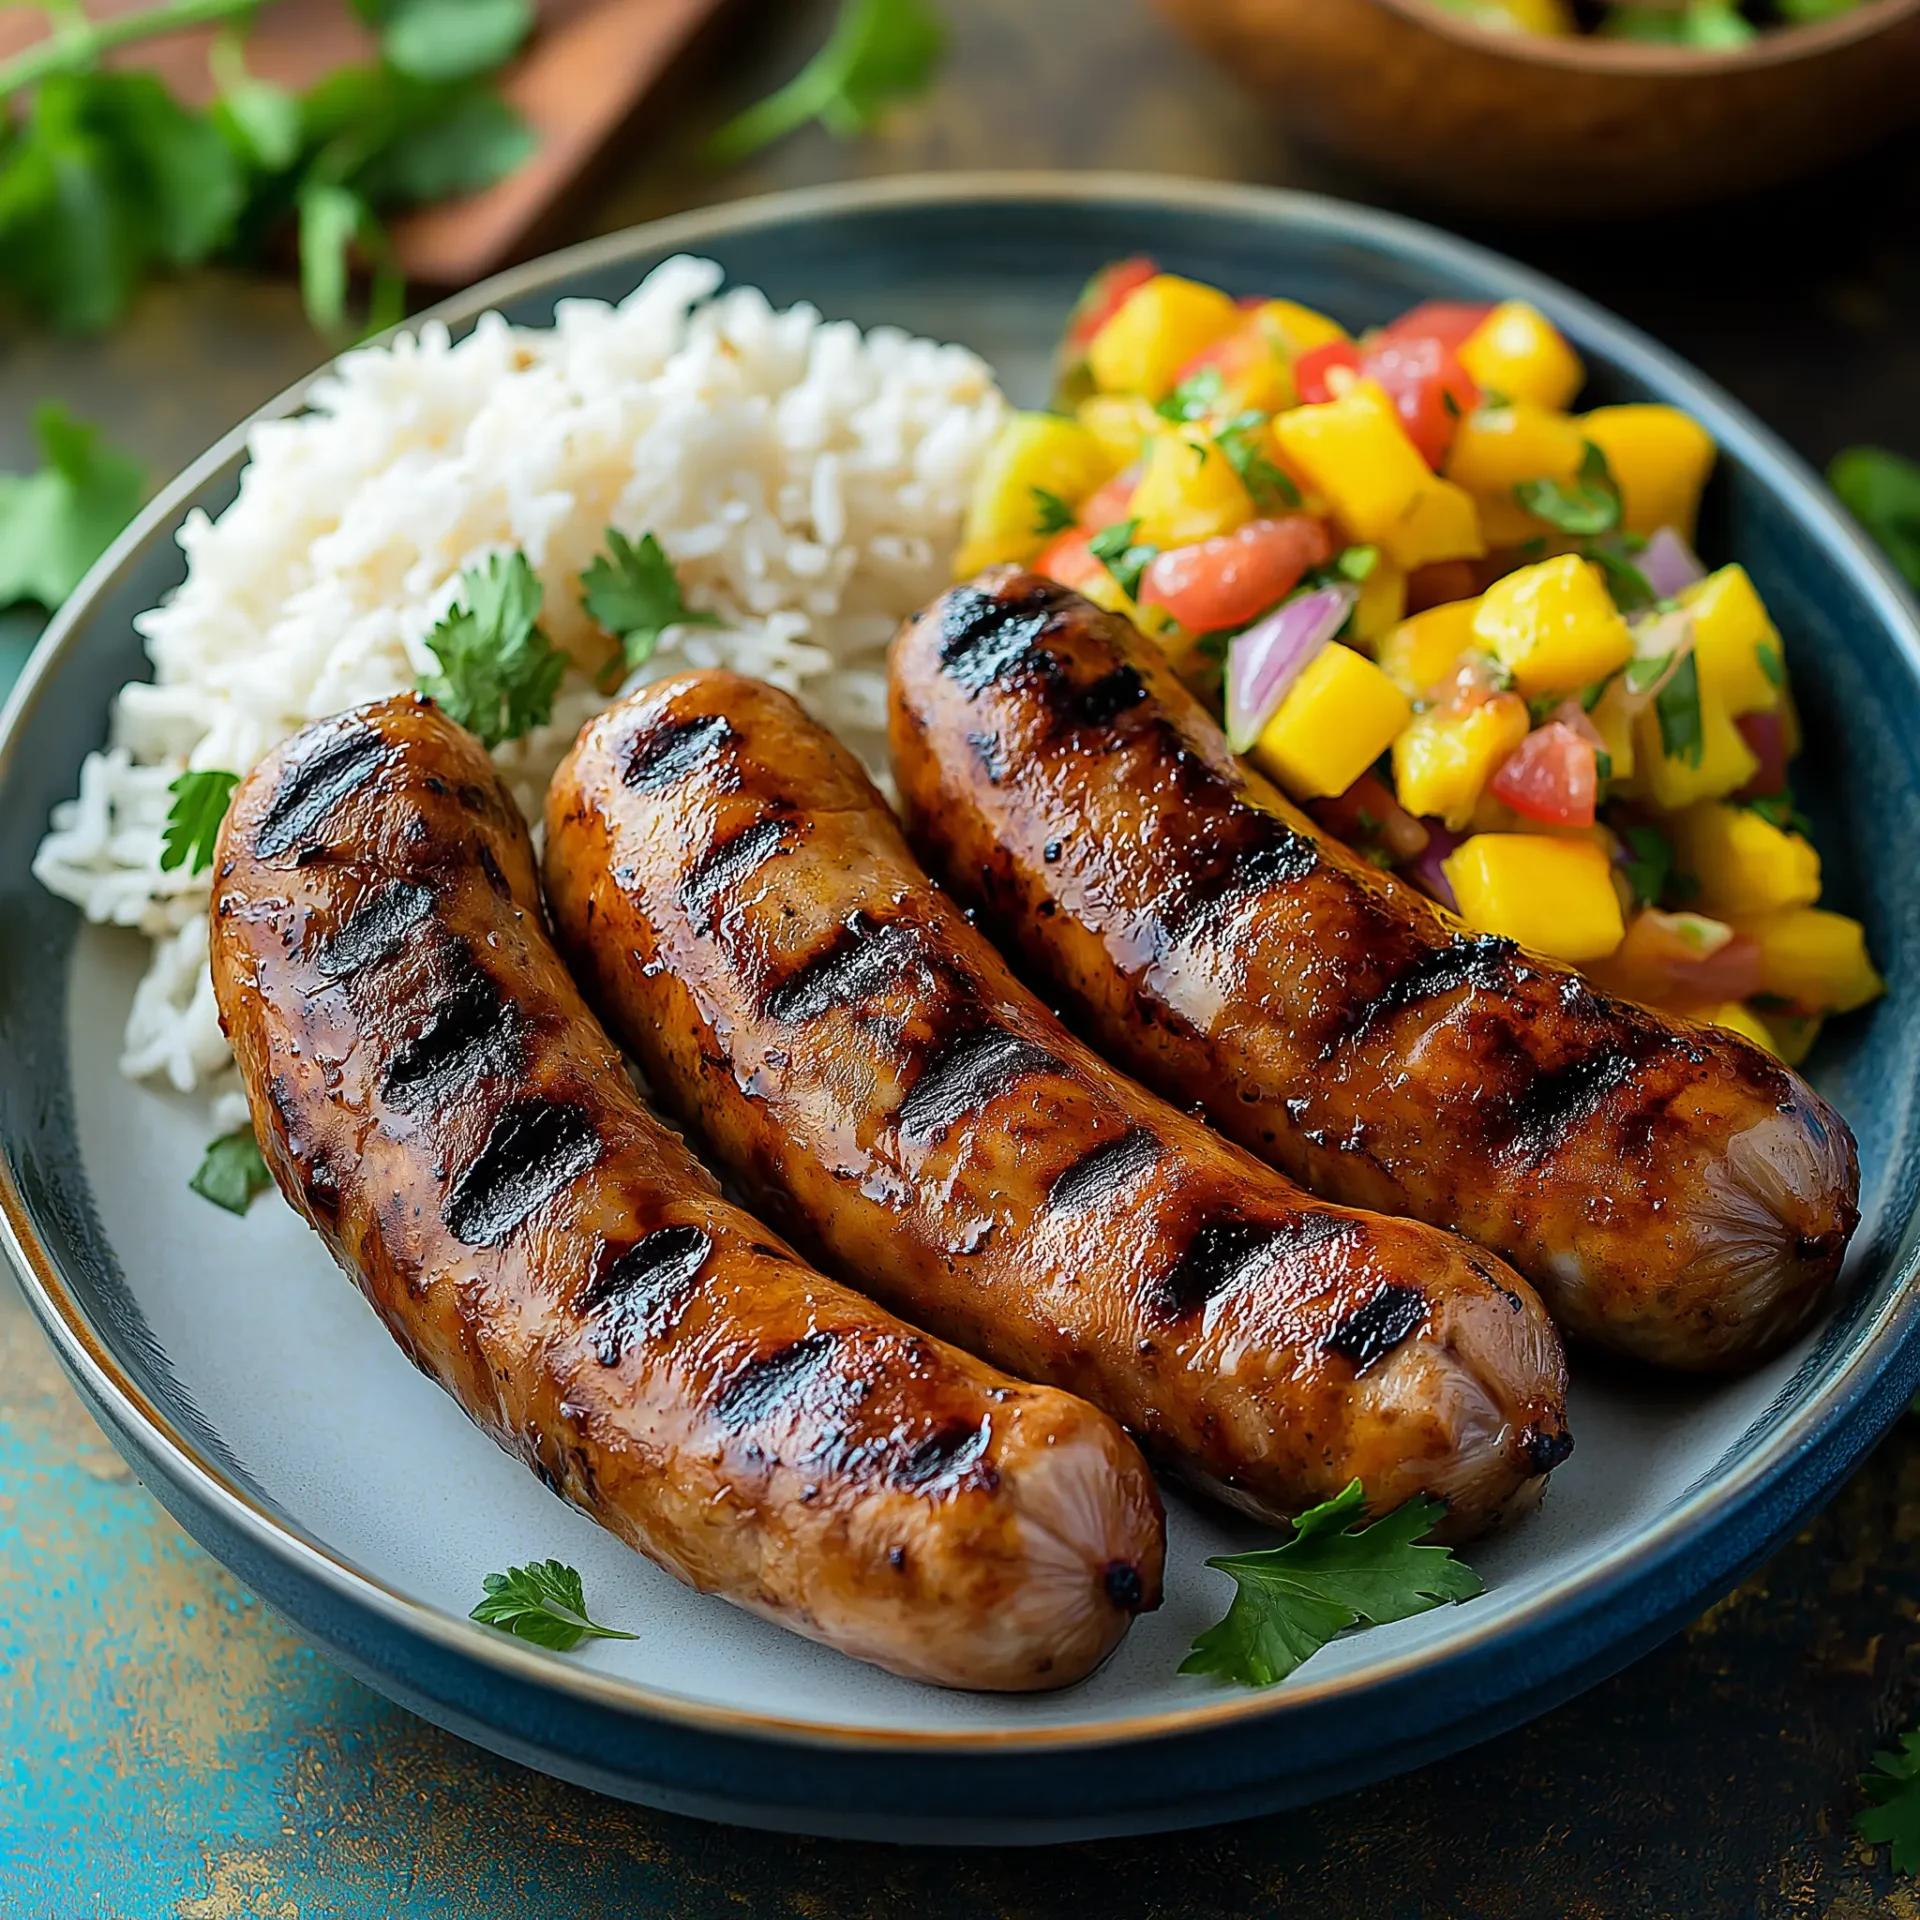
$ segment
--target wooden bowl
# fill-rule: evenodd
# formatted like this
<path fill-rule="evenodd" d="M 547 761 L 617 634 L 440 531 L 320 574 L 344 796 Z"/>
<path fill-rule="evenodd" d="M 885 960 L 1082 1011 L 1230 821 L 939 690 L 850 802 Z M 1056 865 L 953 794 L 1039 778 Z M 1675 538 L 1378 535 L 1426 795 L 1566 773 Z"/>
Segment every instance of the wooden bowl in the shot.
<path fill-rule="evenodd" d="M 1920 0 L 1875 0 L 1819 25 L 1770 31 L 1745 49 L 1706 52 L 1597 39 L 1488 33 L 1424 0 L 1158 0 L 1172 23 L 1281 106 L 1288 131 L 1441 201 L 1494 212 L 1603 214 L 1672 208 L 1769 185 L 1858 149 L 1920 112 Z"/>

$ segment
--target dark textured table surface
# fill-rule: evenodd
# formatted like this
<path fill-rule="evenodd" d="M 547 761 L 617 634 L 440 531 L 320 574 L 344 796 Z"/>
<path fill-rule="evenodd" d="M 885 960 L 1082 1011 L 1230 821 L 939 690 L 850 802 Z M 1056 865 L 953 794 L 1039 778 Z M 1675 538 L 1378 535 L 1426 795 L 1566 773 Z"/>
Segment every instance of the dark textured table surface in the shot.
<path fill-rule="evenodd" d="M 1034 1852 L 948 1854 L 777 1838 L 710 1827 L 596 1799 L 464 1747 L 333 1672 L 191 1545 L 125 1473 L 71 1397 L 7 1283 L 0 1278 L 0 1912 L 9 1920 L 592 1920 L 612 1915 L 869 1917 L 1311 1916 L 1313 1920 L 1638 1920 L 1653 1916 L 1920 1920 L 1920 1900 L 1850 1835 L 1857 1771 L 1890 1731 L 1920 1715 L 1920 1420 L 1903 1423 L 1834 1504 L 1762 1573 L 1662 1650 L 1572 1705 L 1486 1749 L 1306 1812 L 1185 1836 Z M 830 0 L 728 14 L 554 237 L 573 237 L 731 194 L 828 178 L 974 165 L 1139 168 L 1376 194 L 1296 153 L 1262 110 L 1175 43 L 1140 0 L 949 0 L 958 46 L 935 94 L 853 148 L 808 133 L 736 174 L 708 173 L 695 148 L 719 115 L 785 75 L 824 31 Z M 1910 145 L 1762 203 L 1658 226 L 1474 232 L 1625 312 L 1718 377 L 1814 459 L 1864 437 L 1920 451 L 1920 152 Z M 210 277 L 155 289 L 111 338 L 82 346 L 0 328 L 0 468 L 24 464 L 31 406 L 57 395 L 167 471 L 318 357 L 287 286 Z M 32 629 L 0 619 L 0 678 L 10 677 Z"/>

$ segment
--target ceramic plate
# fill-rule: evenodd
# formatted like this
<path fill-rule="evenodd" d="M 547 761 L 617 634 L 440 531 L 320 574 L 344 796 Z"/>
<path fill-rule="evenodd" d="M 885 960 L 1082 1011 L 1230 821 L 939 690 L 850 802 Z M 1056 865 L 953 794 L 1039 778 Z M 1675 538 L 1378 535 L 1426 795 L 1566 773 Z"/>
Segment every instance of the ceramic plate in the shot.
<path fill-rule="evenodd" d="M 667 1808 L 824 1833 L 1005 1843 L 1220 1821 L 1330 1793 L 1492 1735 L 1617 1667 L 1724 1591 L 1831 1489 L 1915 1389 L 1913 1198 L 1920 1150 L 1906 1053 L 1920 1013 L 1920 869 L 1886 853 L 1920 843 L 1920 636 L 1910 604 L 1796 461 L 1726 397 L 1630 330 L 1521 268 L 1424 228 L 1322 199 L 1124 178 L 948 178 L 784 196 L 673 220 L 568 252 L 496 280 L 440 310 L 458 327 L 488 307 L 543 324 L 563 296 L 620 297 L 666 254 L 697 248 L 773 298 L 964 341 L 992 362 L 1017 400 L 1039 400 L 1051 341 L 1082 278 L 1108 257 L 1139 252 L 1238 293 L 1284 292 L 1360 326 L 1430 297 L 1534 299 L 1587 356 L 1599 399 L 1670 399 L 1705 421 L 1725 451 L 1701 539 L 1708 556 L 1745 561 L 1788 637 L 1809 740 L 1807 788 L 1836 906 L 1863 915 L 1893 990 L 1829 1036 L 1811 1075 L 1860 1132 L 1865 1214 L 1839 1307 L 1791 1352 L 1742 1379 L 1684 1384 L 1577 1361 L 1571 1407 L 1578 1447 L 1536 1519 L 1472 1553 L 1486 1597 L 1335 1643 L 1282 1688 L 1251 1694 L 1176 1673 L 1183 1652 L 1230 1595 L 1205 1556 L 1258 1543 L 1259 1532 L 1173 1498 L 1169 1598 L 1097 1676 L 1055 1696 L 1010 1698 L 944 1693 L 879 1674 L 685 1590 L 547 1493 L 410 1367 L 301 1222 L 271 1201 L 233 1220 L 187 1192 L 207 1126 L 198 1106 L 119 1079 L 114 1056 L 143 944 L 78 922 L 28 874 L 43 823 L 105 731 L 110 691 L 146 668 L 129 622 L 182 578 L 174 531 L 191 506 L 218 513 L 236 492 L 240 436 L 219 444 L 147 509 L 55 622 L 6 712 L 0 751 L 0 1206 L 32 1302 L 82 1391 L 141 1477 L 200 1541 L 349 1669 L 435 1721 L 548 1771 Z M 468 1623 L 485 1572 L 549 1554 L 581 1567 L 599 1612 L 640 1636 L 561 1658 Z"/>

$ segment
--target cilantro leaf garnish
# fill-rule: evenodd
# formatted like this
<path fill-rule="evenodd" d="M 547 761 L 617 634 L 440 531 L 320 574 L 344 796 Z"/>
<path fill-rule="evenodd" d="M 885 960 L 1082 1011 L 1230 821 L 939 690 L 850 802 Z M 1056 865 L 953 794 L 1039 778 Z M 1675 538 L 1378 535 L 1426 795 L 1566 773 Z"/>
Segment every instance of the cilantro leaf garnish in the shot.
<path fill-rule="evenodd" d="M 1842 451 L 1828 467 L 1828 479 L 1836 494 L 1912 586 L 1920 591 L 1920 463 L 1875 446 L 1855 446 Z"/>
<path fill-rule="evenodd" d="M 1030 491 L 1035 503 L 1036 513 L 1032 531 L 1036 536 L 1046 537 L 1067 530 L 1075 524 L 1077 511 L 1058 495 L 1046 489 L 1035 486 Z"/>
<path fill-rule="evenodd" d="M 829 39 L 793 80 L 722 127 L 709 143 L 709 157 L 720 163 L 734 163 L 817 118 L 835 138 L 847 139 L 872 129 L 888 102 L 925 92 L 947 47 L 945 23 L 927 0 L 844 0 Z"/>
<path fill-rule="evenodd" d="M 1205 418 L 1218 402 L 1223 389 L 1222 376 L 1216 367 L 1203 367 L 1176 386 L 1156 404 L 1155 411 L 1163 418 L 1175 423 L 1185 423 Z"/>
<path fill-rule="evenodd" d="M 1354 545 L 1342 549 L 1335 557 L 1333 564 L 1338 574 L 1352 583 L 1362 583 L 1372 575 L 1379 561 L 1379 549 L 1371 545 Z"/>
<path fill-rule="evenodd" d="M 1652 826 L 1628 824 L 1622 830 L 1622 837 L 1629 855 L 1624 864 L 1625 875 L 1638 905 L 1656 906 L 1667 890 L 1674 871 L 1675 852 L 1672 840 Z"/>
<path fill-rule="evenodd" d="M 1756 644 L 1755 653 L 1760 669 L 1770 684 L 1777 688 L 1784 687 L 1786 679 L 1786 671 L 1780 648 L 1771 642 L 1763 641 Z"/>
<path fill-rule="evenodd" d="M 595 622 L 621 642 L 624 669 L 630 672 L 650 659 L 666 629 L 676 625 L 722 626 L 719 614 L 686 604 L 674 568 L 654 535 L 646 531 L 635 545 L 613 528 L 606 529 L 607 557 L 597 557 L 581 576 L 583 608 Z"/>
<path fill-rule="evenodd" d="M 1216 443 L 1241 479 L 1257 507 L 1268 510 L 1275 506 L 1298 507 L 1301 503 L 1300 491 L 1286 473 L 1261 450 L 1260 442 L 1268 417 L 1254 410 L 1237 415 L 1214 433 Z"/>
<path fill-rule="evenodd" d="M 534 23 L 533 0 L 355 0 L 356 11 L 380 30 L 383 56 L 396 71 L 423 81 L 448 81 L 469 78 L 504 64 L 515 53 Z"/>
<path fill-rule="evenodd" d="M 24 600 L 56 609 L 134 514 L 145 489 L 145 471 L 139 463 L 103 442 L 95 428 L 72 417 L 58 403 L 45 402 L 34 412 L 34 429 L 45 464 L 32 475 L 0 474 L 0 608 Z"/>
<path fill-rule="evenodd" d="M 1137 598 L 1141 577 L 1146 567 L 1159 553 L 1155 546 L 1134 544 L 1139 523 L 1136 518 L 1100 529 L 1088 542 L 1089 551 L 1099 560 L 1129 598 Z"/>
<path fill-rule="evenodd" d="M 1658 684 L 1667 673 L 1674 660 L 1673 650 L 1658 654 L 1633 658 L 1623 670 L 1628 691 L 1642 695 Z"/>
<path fill-rule="evenodd" d="M 1689 652 L 1653 697 L 1665 757 L 1698 767 L 1704 755 L 1704 727 L 1696 657 Z"/>
<path fill-rule="evenodd" d="M 522 552 L 490 555 L 483 565 L 462 573 L 463 603 L 452 608 L 425 640 L 442 671 L 423 676 L 419 684 L 458 723 L 471 729 L 490 750 L 550 720 L 553 700 L 568 665 L 567 656 L 553 646 L 538 624 L 542 598 L 541 584 Z"/>
<path fill-rule="evenodd" d="M 1790 787 L 1777 794 L 1754 797 L 1734 802 L 1782 831 L 1794 833 L 1810 840 L 1813 831 L 1811 823 L 1799 807 Z"/>
<path fill-rule="evenodd" d="M 1617 530 L 1604 535 L 1580 541 L 1578 549 L 1583 556 L 1601 568 L 1612 597 L 1623 612 L 1630 612 L 1659 604 L 1658 597 L 1634 558 L 1646 545 L 1643 537 Z"/>
<path fill-rule="evenodd" d="M 1517 482 L 1512 489 L 1515 498 L 1526 511 L 1574 537 L 1590 537 L 1610 532 L 1619 525 L 1622 509 L 1621 495 L 1601 448 L 1587 441 L 1577 478 L 1571 484 L 1547 478 Z"/>
<path fill-rule="evenodd" d="M 195 875 L 211 866 L 217 837 L 239 777 L 230 771 L 206 769 L 185 772 L 171 783 L 168 790 L 174 797 L 167 817 L 159 863 L 162 870 L 173 871 L 184 865 Z"/>
<path fill-rule="evenodd" d="M 1215 1674 L 1246 1686 L 1273 1686 L 1349 1627 L 1405 1619 L 1445 1602 L 1468 1600 L 1484 1590 L 1478 1576 L 1443 1547 L 1416 1544 L 1445 1513 L 1443 1502 L 1415 1497 L 1370 1526 L 1352 1526 L 1365 1510 L 1364 1492 L 1357 1478 L 1338 1495 L 1293 1520 L 1294 1537 L 1278 1547 L 1211 1559 L 1206 1563 L 1231 1575 L 1238 1589 L 1225 1617 L 1198 1637 L 1180 1672 Z"/>
<path fill-rule="evenodd" d="M 254 1197 L 272 1187 L 273 1181 L 251 1128 L 244 1126 L 213 1141 L 205 1151 L 201 1163 L 189 1180 L 190 1190 L 235 1215 L 245 1215 Z"/>
<path fill-rule="evenodd" d="M 470 1618 L 547 1648 L 567 1653 L 589 1638 L 633 1640 L 639 1636 L 595 1623 L 586 1612 L 582 1579 L 578 1571 L 553 1559 L 484 1576 L 484 1598 L 471 1610 Z"/>
<path fill-rule="evenodd" d="M 1880 1751 L 1873 1756 L 1873 1770 L 1859 1776 L 1859 1783 L 1874 1804 L 1857 1815 L 1853 1824 L 1858 1835 L 1872 1844 L 1891 1844 L 1891 1864 L 1897 1872 L 1910 1875 L 1920 1873 L 1920 1733 L 1910 1732 L 1900 1736 L 1900 1751 Z"/>

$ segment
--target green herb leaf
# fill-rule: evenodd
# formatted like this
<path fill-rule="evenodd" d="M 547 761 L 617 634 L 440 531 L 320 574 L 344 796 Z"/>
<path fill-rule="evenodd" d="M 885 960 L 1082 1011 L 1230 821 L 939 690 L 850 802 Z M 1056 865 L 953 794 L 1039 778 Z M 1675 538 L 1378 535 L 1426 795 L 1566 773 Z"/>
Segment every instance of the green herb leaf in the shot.
<path fill-rule="evenodd" d="M 1882 1751 L 1873 1755 L 1873 1770 L 1858 1777 L 1860 1785 L 1874 1804 L 1857 1815 L 1853 1825 L 1861 1837 L 1871 1843 L 1891 1844 L 1891 1863 L 1897 1872 L 1909 1875 L 1920 1873 L 1920 1733 L 1901 1734 L 1899 1752 Z"/>
<path fill-rule="evenodd" d="M 1758 37 L 1758 29 L 1738 11 L 1732 0 L 1696 0 L 1678 11 L 1657 10 L 1632 4 L 1611 6 L 1601 31 L 1607 36 L 1630 41 L 1705 49 L 1729 49 L 1747 46 Z"/>
<path fill-rule="evenodd" d="M 34 413 L 34 429 L 45 464 L 32 475 L 0 474 L 0 608 L 27 600 L 57 609 L 136 512 L 146 485 L 142 465 L 103 442 L 97 429 L 73 417 L 56 402 L 44 402 Z"/>
<path fill-rule="evenodd" d="M 1689 652 L 1653 698 L 1665 757 L 1698 767 L 1704 755 L 1704 728 L 1696 657 Z"/>
<path fill-rule="evenodd" d="M 1920 591 L 1920 463 L 1875 446 L 1857 446 L 1841 452 L 1828 467 L 1828 479 L 1836 494 L 1916 591 Z"/>
<path fill-rule="evenodd" d="M 1637 904 L 1656 907 L 1667 891 L 1674 872 L 1675 852 L 1672 841 L 1661 831 L 1651 826 L 1628 824 L 1621 831 L 1629 857 L 1624 864 L 1624 871 Z"/>
<path fill-rule="evenodd" d="M 1162 417 L 1177 424 L 1204 419 L 1219 401 L 1223 388 L 1222 376 L 1216 367 L 1204 367 L 1177 386 L 1155 405 L 1155 411 Z"/>
<path fill-rule="evenodd" d="M 1072 528 L 1076 521 L 1076 510 L 1055 493 L 1037 486 L 1030 489 L 1036 508 L 1036 515 L 1032 530 L 1035 536 L 1048 537 Z"/>
<path fill-rule="evenodd" d="M 1254 410 L 1237 415 L 1214 434 L 1216 443 L 1235 470 L 1258 508 L 1269 510 L 1276 506 L 1299 507 L 1302 498 L 1292 479 L 1260 448 L 1268 417 Z"/>
<path fill-rule="evenodd" d="M 607 557 L 597 557 L 581 576 L 583 608 L 596 623 L 621 642 L 623 668 L 629 672 L 650 660 L 664 631 L 675 625 L 720 626 L 723 620 L 713 611 L 687 605 L 673 567 L 653 533 L 644 532 L 636 546 L 613 528 L 606 529 Z"/>
<path fill-rule="evenodd" d="M 1762 673 L 1774 687 L 1779 688 L 1785 686 L 1786 672 L 1780 648 L 1772 642 L 1762 641 L 1755 644 L 1755 654 Z"/>
<path fill-rule="evenodd" d="M 1139 522 L 1134 519 L 1106 527 L 1092 536 L 1088 543 L 1089 550 L 1105 567 L 1129 598 L 1137 598 L 1142 573 L 1159 552 L 1156 547 L 1133 543 Z"/>
<path fill-rule="evenodd" d="M 251 1128 L 244 1126 L 211 1142 L 189 1183 L 191 1191 L 237 1216 L 245 1214 L 254 1198 L 274 1184 Z"/>
<path fill-rule="evenodd" d="M 576 1570 L 555 1560 L 545 1560 L 486 1576 L 483 1582 L 484 1595 L 469 1617 L 554 1651 L 569 1652 L 589 1638 L 636 1640 L 637 1635 L 597 1624 L 587 1615 L 582 1578 Z"/>
<path fill-rule="evenodd" d="M 870 131 L 889 102 L 919 94 L 929 86 L 948 42 L 945 24 L 926 0 L 844 0 L 827 44 L 788 84 L 720 129 L 709 144 L 709 156 L 719 163 L 735 163 L 816 118 L 838 139 Z"/>
<path fill-rule="evenodd" d="M 553 647 L 538 623 L 543 591 L 523 552 L 490 555 L 484 564 L 462 574 L 463 604 L 450 611 L 425 641 L 441 666 L 441 673 L 424 676 L 419 685 L 458 723 L 471 729 L 489 750 L 550 720 L 553 700 L 568 665 L 567 656 Z"/>
<path fill-rule="evenodd" d="M 1734 802 L 1784 832 L 1794 833 L 1811 840 L 1813 829 L 1810 821 L 1800 809 L 1790 786 L 1778 794 L 1754 797 Z"/>
<path fill-rule="evenodd" d="M 1335 557 L 1333 564 L 1337 573 L 1351 583 L 1362 583 L 1372 575 L 1379 561 L 1379 548 L 1369 545 L 1354 545 L 1341 550 Z"/>
<path fill-rule="evenodd" d="M 1572 536 L 1587 537 L 1608 533 L 1618 526 L 1622 509 L 1620 492 L 1600 448 L 1588 441 L 1577 479 L 1572 484 L 1546 478 L 1517 482 L 1511 491 L 1524 510 Z"/>
<path fill-rule="evenodd" d="M 1371 1525 L 1353 1527 L 1366 1506 L 1361 1483 L 1356 1479 L 1343 1492 L 1293 1521 L 1294 1538 L 1275 1548 L 1210 1559 L 1207 1564 L 1228 1573 L 1236 1582 L 1236 1595 L 1224 1619 L 1198 1637 L 1180 1672 L 1215 1674 L 1248 1686 L 1266 1687 L 1282 1680 L 1347 1627 L 1401 1620 L 1443 1603 L 1470 1599 L 1484 1590 L 1478 1576 L 1443 1547 L 1416 1544 L 1445 1514 L 1443 1502 L 1423 1497 L 1411 1500 Z"/>
<path fill-rule="evenodd" d="M 268 173 L 279 173 L 293 166 L 300 149 L 302 126 L 301 102 L 292 92 L 251 75 L 245 65 L 243 44 L 237 34 L 226 32 L 218 36 L 210 49 L 209 64 L 220 90 L 213 117 L 251 166 Z"/>
<path fill-rule="evenodd" d="M 514 56 L 535 22 L 532 0 L 389 0 L 372 10 L 381 32 L 382 53 L 395 70 L 422 81 L 447 81 L 467 78 L 496 69 Z"/>
<path fill-rule="evenodd" d="M 323 333 L 338 332 L 345 323 L 350 275 L 350 251 L 354 241 L 374 221 L 371 209 L 359 194 L 346 187 L 316 179 L 306 182 L 299 194 L 299 251 L 302 304 L 311 323 Z"/>
<path fill-rule="evenodd" d="M 355 174 L 354 186 L 374 207 L 397 209 L 475 193 L 516 170 L 537 148 L 537 136 L 511 105 L 487 88 L 466 87 L 457 89 L 411 90 L 401 108 L 405 120 Z"/>
<path fill-rule="evenodd" d="M 1601 568 L 1611 595 L 1622 612 L 1631 612 L 1658 605 L 1658 598 L 1634 558 L 1646 545 L 1641 536 L 1617 532 L 1581 541 L 1578 549 L 1583 556 Z"/>
<path fill-rule="evenodd" d="M 171 782 L 168 791 L 174 796 L 166 822 L 159 866 L 167 872 L 185 866 L 195 876 L 212 865 L 216 840 L 239 776 L 229 771 L 208 769 L 187 771 Z"/>
<path fill-rule="evenodd" d="M 1643 694 L 1660 682 L 1673 663 L 1674 653 L 1670 651 L 1655 655 L 1636 658 L 1630 661 L 1623 671 L 1627 687 L 1632 694 Z"/>

